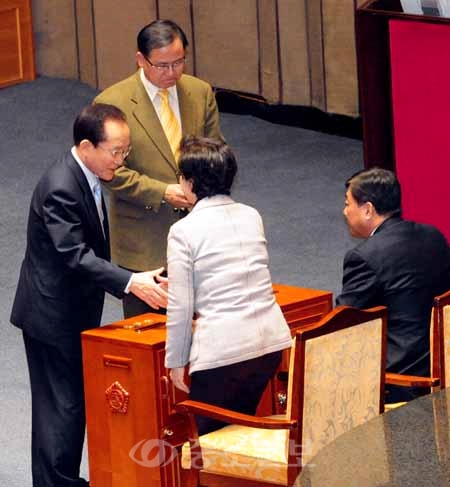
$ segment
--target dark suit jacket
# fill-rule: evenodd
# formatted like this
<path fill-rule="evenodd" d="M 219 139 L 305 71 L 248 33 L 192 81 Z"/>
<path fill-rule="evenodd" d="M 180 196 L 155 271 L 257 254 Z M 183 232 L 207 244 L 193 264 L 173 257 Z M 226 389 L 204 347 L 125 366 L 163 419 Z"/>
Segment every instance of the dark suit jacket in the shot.
<path fill-rule="evenodd" d="M 388 309 L 388 329 L 387 370 L 406 374 L 429 375 L 429 340 L 430 318 L 433 297 L 450 289 L 450 249 L 445 237 L 433 227 L 393 217 L 384 221 L 372 236 L 347 253 L 344 260 L 343 286 L 342 293 L 336 298 L 336 303 L 363 308 L 384 304 Z"/>
<path fill-rule="evenodd" d="M 178 182 L 176 177 L 177 165 L 170 147 L 156 112 L 137 72 L 131 76 L 108 88 L 96 97 L 95 102 L 108 103 L 118 106 L 126 115 L 131 134 L 132 151 L 125 161 L 123 166 L 116 171 L 114 179 L 106 185 L 111 189 L 109 211 L 111 226 L 111 244 L 113 260 L 123 267 L 138 270 L 154 269 L 166 265 L 167 236 L 170 226 L 178 220 L 179 216 L 169 204 L 161 204 L 167 184 L 174 184 Z M 193 76 L 183 75 L 176 85 L 179 102 L 183 136 L 188 134 L 216 138 L 222 138 L 219 126 L 219 114 L 213 92 L 209 84 Z"/>
<path fill-rule="evenodd" d="M 102 231 L 94 199 L 86 177 L 69 151 L 44 174 L 34 190 L 31 202 L 28 222 L 26 254 L 21 267 L 19 280 L 11 315 L 11 322 L 33 338 L 55 345 L 69 343 L 83 330 L 99 326 L 103 307 L 105 290 L 118 297 L 122 296 L 131 274 L 109 262 L 110 257 L 108 227 L 105 208 L 105 237 Z"/>

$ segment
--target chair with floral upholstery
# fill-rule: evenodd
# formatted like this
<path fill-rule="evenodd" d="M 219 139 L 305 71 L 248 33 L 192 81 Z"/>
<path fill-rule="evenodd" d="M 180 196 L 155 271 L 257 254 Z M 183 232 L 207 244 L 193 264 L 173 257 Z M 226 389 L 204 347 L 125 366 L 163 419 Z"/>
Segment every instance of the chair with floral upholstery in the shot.
<path fill-rule="evenodd" d="M 232 486 L 279 485 L 292 486 L 302 467 L 322 448 L 341 434 L 383 412 L 383 402 L 386 336 L 386 308 L 379 307 L 368 310 L 360 310 L 346 306 L 339 306 L 332 311 L 318 323 L 296 332 L 290 356 L 287 411 L 285 416 L 257 417 L 245 415 L 199 402 L 188 400 L 175 405 L 177 412 L 188 416 L 190 427 L 190 441 L 182 447 L 182 466 L 187 470 L 185 484 L 189 487 L 234 485 Z M 208 434 L 198 437 L 194 415 L 202 415 L 228 422 L 227 426 Z"/>

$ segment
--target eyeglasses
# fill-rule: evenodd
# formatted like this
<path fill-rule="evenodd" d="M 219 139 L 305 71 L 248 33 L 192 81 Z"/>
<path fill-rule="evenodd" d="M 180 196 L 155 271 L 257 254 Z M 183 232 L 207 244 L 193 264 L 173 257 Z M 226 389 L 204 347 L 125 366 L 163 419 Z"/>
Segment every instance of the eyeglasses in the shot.
<path fill-rule="evenodd" d="M 123 160 L 124 159 L 129 155 L 132 149 L 132 148 L 131 144 L 127 149 L 108 149 L 98 145 L 97 147 L 101 149 L 110 153 L 115 159 L 119 156 L 121 156 Z"/>
<path fill-rule="evenodd" d="M 185 66 L 186 61 L 186 57 L 181 58 L 177 60 L 172 63 L 158 63 L 156 64 L 150 61 L 150 59 L 145 56 L 144 57 L 151 66 L 157 70 L 161 72 L 167 72 L 171 69 L 173 70 L 177 70 Z"/>

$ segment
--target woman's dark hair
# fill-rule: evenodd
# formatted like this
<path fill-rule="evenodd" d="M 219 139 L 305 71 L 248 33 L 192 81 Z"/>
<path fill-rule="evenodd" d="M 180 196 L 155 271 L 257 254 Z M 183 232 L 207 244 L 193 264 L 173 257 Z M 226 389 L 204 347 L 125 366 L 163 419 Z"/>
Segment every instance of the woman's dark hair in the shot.
<path fill-rule="evenodd" d="M 395 174 L 391 171 L 384 169 L 375 167 L 370 169 L 360 171 L 350 177 L 346 182 L 346 188 L 349 189 L 356 202 L 360 205 L 370 201 L 378 214 L 392 216 L 401 214 L 401 190 L 399 182 Z"/>
<path fill-rule="evenodd" d="M 104 125 L 107 120 L 122 121 L 126 123 L 126 116 L 120 109 L 112 105 L 100 103 L 85 106 L 76 119 L 73 126 L 73 137 L 74 143 L 77 147 L 83 139 L 89 140 L 95 147 L 101 142 L 105 140 Z"/>
<path fill-rule="evenodd" d="M 231 188 L 237 169 L 237 165 L 235 157 L 231 149 L 227 144 L 220 140 L 190 135 L 183 138 L 180 145 L 181 156 L 179 162 L 179 168 L 180 172 L 186 180 L 192 180 L 193 185 L 192 190 L 199 200 L 203 198 L 220 194 L 230 195 Z"/>

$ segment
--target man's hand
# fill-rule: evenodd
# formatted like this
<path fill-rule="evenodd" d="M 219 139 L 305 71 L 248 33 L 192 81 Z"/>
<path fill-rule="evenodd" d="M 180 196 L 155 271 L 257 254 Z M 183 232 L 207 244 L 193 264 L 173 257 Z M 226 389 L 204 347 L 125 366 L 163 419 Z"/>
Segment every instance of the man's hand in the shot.
<path fill-rule="evenodd" d="M 189 388 L 184 381 L 185 371 L 185 367 L 178 367 L 180 368 L 176 368 L 170 369 L 170 378 L 172 381 L 175 387 L 187 393 L 191 392 Z"/>
<path fill-rule="evenodd" d="M 145 302 L 154 309 L 165 308 L 167 307 L 168 293 L 167 294 L 168 286 L 168 279 L 160 275 L 164 270 L 163 266 L 161 268 L 151 271 L 142 272 L 133 274 L 129 290 L 139 298 Z M 159 282 L 155 282 L 155 277 L 156 279 Z"/>
<path fill-rule="evenodd" d="M 175 208 L 189 208 L 191 205 L 187 200 L 179 184 L 168 184 L 168 185 L 164 194 L 164 200 L 168 203 Z"/>

